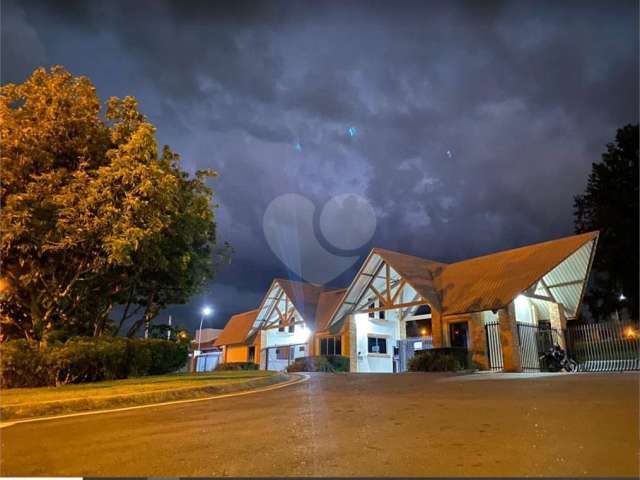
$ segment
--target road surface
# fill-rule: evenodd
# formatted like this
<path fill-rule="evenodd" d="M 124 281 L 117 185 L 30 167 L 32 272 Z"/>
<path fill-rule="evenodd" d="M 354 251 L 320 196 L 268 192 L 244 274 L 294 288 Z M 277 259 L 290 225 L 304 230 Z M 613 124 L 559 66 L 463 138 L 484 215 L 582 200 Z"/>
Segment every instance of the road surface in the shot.
<path fill-rule="evenodd" d="M 272 391 L 231 398 L 13 425 L 1 430 L 0 474 L 7 476 L 30 475 L 79 476 L 274 476 L 278 475 L 369 476 L 584 476 L 638 476 L 638 374 L 571 374 L 518 378 L 497 374 L 480 374 L 454 377 L 437 374 L 314 374 L 307 382 Z"/>

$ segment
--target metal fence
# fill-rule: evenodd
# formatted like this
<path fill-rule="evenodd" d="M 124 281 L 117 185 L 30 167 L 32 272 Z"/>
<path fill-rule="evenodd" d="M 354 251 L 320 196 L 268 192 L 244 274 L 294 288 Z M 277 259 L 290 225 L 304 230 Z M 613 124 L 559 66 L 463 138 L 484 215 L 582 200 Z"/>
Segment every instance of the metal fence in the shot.
<path fill-rule="evenodd" d="M 577 325 L 569 325 L 566 332 L 567 348 L 570 356 L 578 363 L 579 371 L 615 371 L 640 370 L 640 340 L 637 324 L 612 321 L 604 323 Z"/>
<path fill-rule="evenodd" d="M 517 329 L 520 348 L 522 367 L 522 371 L 527 372 L 540 371 L 541 369 L 538 336 L 539 338 L 539 327 L 536 325 L 521 323 L 517 322 Z"/>
<path fill-rule="evenodd" d="M 499 322 L 495 321 L 496 322 L 489 322 L 485 324 L 485 329 L 487 341 L 487 351 L 489 363 L 489 368 L 494 371 L 498 371 L 503 369 L 503 357 L 500 338 Z"/>

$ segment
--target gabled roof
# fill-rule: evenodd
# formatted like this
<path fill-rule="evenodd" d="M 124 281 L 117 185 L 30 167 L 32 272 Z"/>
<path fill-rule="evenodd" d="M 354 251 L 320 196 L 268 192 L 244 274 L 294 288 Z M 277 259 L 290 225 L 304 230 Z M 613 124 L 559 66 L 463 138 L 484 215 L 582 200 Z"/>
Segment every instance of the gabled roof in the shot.
<path fill-rule="evenodd" d="M 321 294 L 327 290 L 325 287 L 311 283 L 307 283 L 291 280 L 278 278 L 273 281 L 278 283 L 281 287 L 298 312 L 303 317 L 305 321 L 314 324 L 316 319 L 316 312 Z"/>
<path fill-rule="evenodd" d="M 247 336 L 259 310 L 255 309 L 250 311 L 245 312 L 234 315 L 228 321 L 223 330 L 214 343 L 214 346 L 228 345 L 245 343 Z"/>
<path fill-rule="evenodd" d="M 410 284 L 424 299 L 428 301 L 433 308 L 440 310 L 441 306 L 436 284 L 436 279 L 440 275 L 446 264 L 418 257 L 407 255 L 392 251 L 378 248 L 374 248 L 371 252 L 377 254 Z"/>
<path fill-rule="evenodd" d="M 195 331 L 194 339 L 193 337 L 192 342 L 194 343 L 201 343 L 210 342 L 218 338 L 222 331 L 222 329 L 207 328 L 203 328 L 202 330 L 199 329 Z"/>
<path fill-rule="evenodd" d="M 517 295 L 533 285 L 587 243 L 597 241 L 598 232 L 591 232 L 491 254 L 447 265 L 442 271 L 436 280 L 442 304 L 442 313 L 446 315 L 499 309 L 511 302 Z M 588 265 L 584 270 L 583 275 L 588 275 Z M 578 280 L 586 281 L 586 277 Z"/>
<path fill-rule="evenodd" d="M 338 304 L 339 304 L 347 290 L 346 288 L 345 288 L 322 292 L 320 297 L 316 313 L 316 326 L 315 330 L 317 333 L 326 331 L 329 326 L 328 324 L 332 314 Z"/>
<path fill-rule="evenodd" d="M 546 283 L 553 298 L 564 305 L 570 318 L 576 315 L 584 292 L 599 232 L 590 232 L 504 251 L 450 264 L 446 264 L 379 248 L 373 249 L 345 294 L 329 315 L 327 322 L 334 324 L 343 320 L 344 314 L 356 305 L 349 304 L 349 297 L 358 297 L 356 290 L 365 288 L 367 282 L 360 282 L 359 277 L 365 270 L 375 268 L 366 266 L 378 257 L 392 268 L 426 300 L 432 308 L 439 311 L 444 315 L 450 315 L 500 309 L 507 305 L 517 296 L 541 280 Z"/>

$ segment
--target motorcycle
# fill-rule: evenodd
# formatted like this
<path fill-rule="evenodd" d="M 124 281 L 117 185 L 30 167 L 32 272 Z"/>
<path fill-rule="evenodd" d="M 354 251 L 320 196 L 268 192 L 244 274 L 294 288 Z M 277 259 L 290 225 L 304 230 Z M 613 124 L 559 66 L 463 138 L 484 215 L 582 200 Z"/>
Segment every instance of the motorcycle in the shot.
<path fill-rule="evenodd" d="M 576 372 L 578 368 L 577 362 L 567 356 L 565 350 L 556 344 L 540 356 L 540 360 L 544 362 L 548 371 L 557 372 L 564 370 L 568 372 Z"/>

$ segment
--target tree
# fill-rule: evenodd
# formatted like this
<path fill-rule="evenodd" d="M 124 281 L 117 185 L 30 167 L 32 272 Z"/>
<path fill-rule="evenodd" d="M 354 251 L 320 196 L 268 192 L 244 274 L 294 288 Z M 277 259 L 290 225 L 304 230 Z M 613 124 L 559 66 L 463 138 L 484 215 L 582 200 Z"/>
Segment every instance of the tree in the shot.
<path fill-rule="evenodd" d="M 23 337 L 40 339 L 49 334 L 62 331 L 66 335 L 99 335 L 111 329 L 110 314 L 115 303 L 141 303 L 148 322 L 167 302 L 180 303 L 199 290 L 216 271 L 213 192 L 206 184 L 206 179 L 216 175 L 211 171 L 198 172 L 193 179 L 180 169 L 180 158 L 166 146 L 159 155 L 154 126 L 138 111 L 134 97 L 109 98 L 104 119 L 100 114 L 100 101 L 91 82 L 86 77 L 75 77 L 58 65 L 49 71 L 39 68 L 24 84 L 2 86 L 0 102 L 0 136 L 2 143 L 0 202 L 2 206 L 0 255 L 4 283 L 0 306 L 3 338 Z"/>
<path fill-rule="evenodd" d="M 635 319 L 638 314 L 639 265 L 638 250 L 640 241 L 638 228 L 639 210 L 638 190 L 639 176 L 638 158 L 639 154 L 639 129 L 637 124 L 623 127 L 617 131 L 615 142 L 607 145 L 607 151 L 602 154 L 602 162 L 593 163 L 584 194 L 576 196 L 574 205 L 575 227 L 577 233 L 596 230 L 600 231 L 598 246 L 593 267 L 594 271 L 589 291 L 585 299 L 592 314 L 597 318 L 604 318 L 623 307 L 627 308 Z"/>

